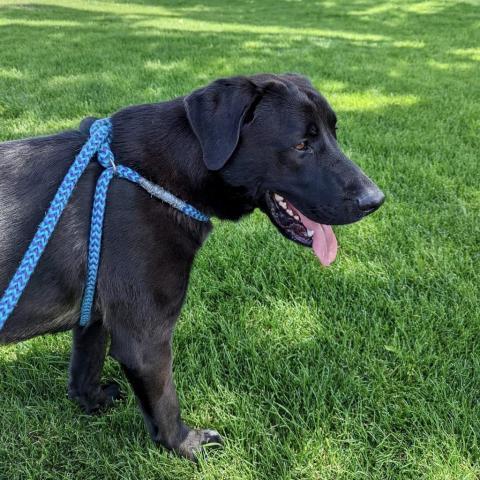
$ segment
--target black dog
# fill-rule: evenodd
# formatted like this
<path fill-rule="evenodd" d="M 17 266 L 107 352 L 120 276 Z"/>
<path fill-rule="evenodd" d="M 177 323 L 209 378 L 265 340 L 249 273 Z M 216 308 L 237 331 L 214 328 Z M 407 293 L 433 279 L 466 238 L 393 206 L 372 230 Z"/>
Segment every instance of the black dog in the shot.
<path fill-rule="evenodd" d="M 191 94 L 168 102 L 128 107 L 114 114 L 112 149 L 118 163 L 131 167 L 205 213 L 222 219 L 236 220 L 260 207 L 284 236 L 312 248 L 325 266 L 335 259 L 337 244 L 331 225 L 355 222 L 378 208 L 385 198 L 381 192 L 340 150 L 336 141 L 336 115 L 325 100 L 302 75 L 262 75 L 221 79 Z M 69 393 L 88 412 L 107 406 L 119 395 L 117 386 L 99 384 L 108 336 L 111 340 L 110 353 L 121 365 L 136 394 L 153 440 L 191 459 L 204 443 L 222 440 L 216 431 L 190 429 L 182 421 L 172 376 L 171 336 L 185 296 L 193 258 L 211 229 L 211 224 L 198 222 L 150 196 L 145 191 L 124 180 L 113 181 L 109 194 L 95 307 L 91 323 L 83 328 L 77 325 L 85 279 L 90 212 L 95 182 L 102 168 L 93 160 L 79 183 L 17 307 L 0 332 L 0 343 L 14 342 L 50 332 L 74 328 Z M 3 293 L 70 164 L 85 142 L 92 119 L 85 120 L 78 131 L 0 144 L 0 288 Z"/>

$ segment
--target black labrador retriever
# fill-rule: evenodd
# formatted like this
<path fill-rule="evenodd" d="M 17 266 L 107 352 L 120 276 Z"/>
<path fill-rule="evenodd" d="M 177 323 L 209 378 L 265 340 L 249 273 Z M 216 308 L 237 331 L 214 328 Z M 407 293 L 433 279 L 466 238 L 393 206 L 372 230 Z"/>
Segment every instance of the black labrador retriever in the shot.
<path fill-rule="evenodd" d="M 313 249 L 322 264 L 327 265 L 335 259 L 337 244 L 331 225 L 353 223 L 379 208 L 385 196 L 369 178 L 341 152 L 336 140 L 336 115 L 327 102 L 304 76 L 263 74 L 217 80 L 185 97 L 166 102 L 128 107 L 114 114 L 112 149 L 118 163 L 132 168 L 208 215 L 235 221 L 259 207 L 285 237 Z M 99 383 L 109 337 L 111 354 L 121 365 L 136 394 L 153 441 L 192 460 L 205 442 L 221 442 L 217 431 L 192 429 L 182 422 L 172 374 L 171 338 L 174 326 L 182 306 L 194 257 L 211 229 L 211 224 L 199 222 L 155 199 L 132 183 L 116 179 L 110 188 L 94 312 L 89 326 L 77 326 L 85 278 L 90 214 L 95 182 L 103 169 L 93 160 L 81 179 L 17 307 L 0 332 L 0 343 L 16 342 L 38 335 L 74 328 L 69 393 L 88 413 L 110 405 L 119 394 L 117 385 Z M 4 291 L 71 162 L 88 138 L 88 129 L 94 119 L 86 119 L 76 131 L 0 144 L 0 290 Z"/>

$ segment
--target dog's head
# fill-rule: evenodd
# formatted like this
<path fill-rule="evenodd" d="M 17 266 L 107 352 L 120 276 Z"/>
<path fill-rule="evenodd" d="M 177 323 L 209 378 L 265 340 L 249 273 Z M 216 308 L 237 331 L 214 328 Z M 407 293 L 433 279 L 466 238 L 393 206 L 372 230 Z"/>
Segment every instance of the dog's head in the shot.
<path fill-rule="evenodd" d="M 201 145 L 205 164 L 208 169 L 217 172 L 228 185 L 242 188 L 249 203 L 262 209 L 284 236 L 300 244 L 312 247 L 323 265 L 329 265 L 336 257 L 337 243 L 331 225 L 352 223 L 375 211 L 384 201 L 384 193 L 341 151 L 336 138 L 336 115 L 324 97 L 316 91 L 308 79 L 295 74 L 275 75 L 266 74 L 249 77 L 236 77 L 218 80 L 186 97 L 185 106 L 190 124 Z"/>

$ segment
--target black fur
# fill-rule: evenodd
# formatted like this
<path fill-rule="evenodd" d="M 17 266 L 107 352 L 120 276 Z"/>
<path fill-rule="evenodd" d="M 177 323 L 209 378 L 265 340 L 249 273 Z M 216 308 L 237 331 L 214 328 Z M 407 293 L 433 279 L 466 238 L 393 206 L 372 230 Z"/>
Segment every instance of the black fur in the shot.
<path fill-rule="evenodd" d="M 89 220 L 95 182 L 102 169 L 93 160 L 78 185 L 20 302 L 0 333 L 0 343 L 20 341 L 41 334 L 74 328 L 69 394 L 87 411 L 94 411 L 110 404 L 119 394 L 117 386 L 99 384 L 108 337 L 111 341 L 110 353 L 122 366 L 139 400 L 149 431 L 155 441 L 191 459 L 204 442 L 220 441 L 218 434 L 210 430 L 191 430 L 182 421 L 172 376 L 171 336 L 185 296 L 191 266 L 195 255 L 211 229 L 211 224 L 198 222 L 154 199 L 139 187 L 123 180 L 113 181 L 109 193 L 94 315 L 91 324 L 83 329 L 77 325 L 85 278 Z M 315 221 L 332 225 L 357 221 L 384 201 L 378 189 L 339 149 L 335 135 L 336 116 L 326 101 L 303 76 L 269 74 L 218 80 L 188 96 L 161 103 L 127 107 L 113 115 L 113 150 L 117 163 L 129 166 L 204 212 L 221 219 L 236 220 L 258 207 L 269 213 L 266 203 L 268 192 L 278 192 L 293 202 L 297 208 Z M 70 164 L 88 137 L 88 129 L 94 119 L 88 117 L 77 130 L 46 137 L 0 143 L 0 290 L 5 289 Z M 359 207 L 360 198 L 375 196 L 374 208 L 366 210 Z M 300 151 L 293 146 L 304 140 L 310 142 L 307 149 Z"/>

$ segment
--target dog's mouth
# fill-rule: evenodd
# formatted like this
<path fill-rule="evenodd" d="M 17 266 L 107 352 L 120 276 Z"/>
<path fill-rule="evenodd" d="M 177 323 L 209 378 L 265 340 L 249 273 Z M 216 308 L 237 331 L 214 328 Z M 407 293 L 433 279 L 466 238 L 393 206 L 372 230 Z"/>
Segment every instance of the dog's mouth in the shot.
<path fill-rule="evenodd" d="M 338 246 L 336 238 L 331 225 L 321 224 L 313 221 L 308 218 L 292 205 L 289 201 L 279 194 L 271 192 L 266 192 L 265 197 L 269 216 L 283 235 L 289 239 L 305 246 L 312 247 L 316 256 L 324 266 L 328 266 L 335 260 Z"/>

